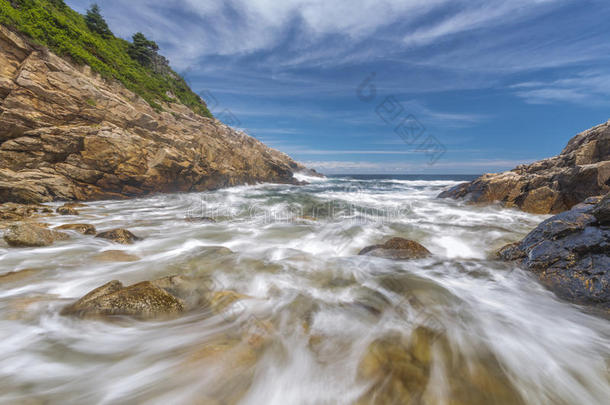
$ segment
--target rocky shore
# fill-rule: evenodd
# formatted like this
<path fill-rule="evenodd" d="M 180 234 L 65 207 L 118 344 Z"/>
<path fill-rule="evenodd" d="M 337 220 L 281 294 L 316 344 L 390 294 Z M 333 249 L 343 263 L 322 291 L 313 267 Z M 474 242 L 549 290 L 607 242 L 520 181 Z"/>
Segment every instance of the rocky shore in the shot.
<path fill-rule="evenodd" d="M 603 197 L 591 198 L 567 211 L 545 220 L 522 240 L 504 247 L 498 253 L 499 258 L 509 261 L 515 261 L 525 268 L 532 271 L 542 283 L 561 297 L 577 303 L 597 306 L 610 311 L 610 193 Z"/>
<path fill-rule="evenodd" d="M 610 191 L 610 121 L 580 133 L 571 139 L 561 153 L 557 156 L 526 165 L 521 165 L 510 171 L 493 174 L 486 174 L 469 183 L 463 183 L 441 193 L 438 197 L 462 198 L 474 203 L 489 203 L 498 202 L 507 207 L 515 207 L 527 212 L 541 214 L 554 214 L 567 210 L 593 196 L 602 195 Z"/>
<path fill-rule="evenodd" d="M 155 111 L 145 101 L 116 82 L 108 82 L 85 66 L 77 66 L 40 47 L 32 45 L 23 37 L 0 25 L 0 202 L 37 203 L 59 200 L 92 200 L 127 198 L 162 192 L 200 191 L 247 183 L 265 182 L 297 183 L 292 173 L 306 169 L 283 153 L 267 147 L 259 141 L 216 120 L 199 116 L 178 102 L 162 105 L 163 111 Z"/>

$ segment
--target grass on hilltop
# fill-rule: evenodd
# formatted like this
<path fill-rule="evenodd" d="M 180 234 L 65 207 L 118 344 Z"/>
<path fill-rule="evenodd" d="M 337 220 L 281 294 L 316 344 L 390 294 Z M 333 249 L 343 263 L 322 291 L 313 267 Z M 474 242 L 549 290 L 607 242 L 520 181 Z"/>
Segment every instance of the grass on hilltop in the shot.
<path fill-rule="evenodd" d="M 66 57 L 78 64 L 86 64 L 107 79 L 116 79 L 133 92 L 139 95 L 158 111 L 163 110 L 160 103 L 176 101 L 167 95 L 169 91 L 182 103 L 199 115 L 213 117 L 204 101 L 190 89 L 185 80 L 167 66 L 161 71 L 149 66 L 145 66 L 130 56 L 130 42 L 116 37 L 110 32 L 94 32 L 88 26 L 84 16 L 73 10 L 61 0 L 0 0 L 0 23 L 15 29 L 31 38 L 35 43 L 45 46 L 60 56 Z"/>

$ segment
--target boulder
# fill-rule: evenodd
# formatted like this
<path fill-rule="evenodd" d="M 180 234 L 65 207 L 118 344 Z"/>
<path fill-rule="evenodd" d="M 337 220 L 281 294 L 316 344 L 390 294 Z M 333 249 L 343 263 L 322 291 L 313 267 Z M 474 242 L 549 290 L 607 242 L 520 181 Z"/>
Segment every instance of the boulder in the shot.
<path fill-rule="evenodd" d="M 123 244 L 133 244 L 134 242 L 142 240 L 142 238 L 138 237 L 129 231 L 128 230 L 119 228 L 113 230 L 102 232 L 96 235 L 96 238 L 101 238 L 113 241 L 113 242 Z"/>
<path fill-rule="evenodd" d="M 71 230 L 86 235 L 94 235 L 96 234 L 96 230 L 94 226 L 89 224 L 67 224 L 56 227 L 55 229 L 62 230 Z"/>
<path fill-rule="evenodd" d="M 380 245 L 374 245 L 366 247 L 359 252 L 359 255 L 365 255 L 403 260 L 412 259 L 418 259 L 427 257 L 431 255 L 430 251 L 417 242 L 403 238 L 395 237 Z"/>
<path fill-rule="evenodd" d="M 562 298 L 578 303 L 598 306 L 610 310 L 610 228 L 606 222 L 608 195 L 603 199 L 591 199 L 590 202 L 599 201 L 595 204 L 583 203 L 570 210 L 549 218 L 540 224 L 521 241 L 506 246 L 498 251 L 498 255 L 502 260 L 515 261 L 538 276 L 540 281 Z"/>
<path fill-rule="evenodd" d="M 70 238 L 67 234 L 47 229 L 37 224 L 31 223 L 23 223 L 10 226 L 5 233 L 4 238 L 8 245 L 14 247 L 39 247 L 48 246 L 58 240 L 65 240 Z"/>
<path fill-rule="evenodd" d="M 62 315 L 70 315 L 82 317 L 113 316 L 129 316 L 138 318 L 147 319 L 176 315 L 184 310 L 184 305 L 182 301 L 158 287 L 147 281 L 125 287 L 118 281 L 114 280 L 90 292 L 74 303 L 66 307 L 61 311 Z"/>
<path fill-rule="evenodd" d="M 487 203 L 498 202 L 507 207 L 517 207 L 524 211 L 539 214 L 555 214 L 569 209 L 590 197 L 605 194 L 610 191 L 610 121 L 576 135 L 558 156 L 546 159 L 527 165 L 521 165 L 510 171 L 492 174 L 486 174 L 468 183 L 463 183 L 442 192 L 438 197 L 464 199 L 472 203 Z"/>

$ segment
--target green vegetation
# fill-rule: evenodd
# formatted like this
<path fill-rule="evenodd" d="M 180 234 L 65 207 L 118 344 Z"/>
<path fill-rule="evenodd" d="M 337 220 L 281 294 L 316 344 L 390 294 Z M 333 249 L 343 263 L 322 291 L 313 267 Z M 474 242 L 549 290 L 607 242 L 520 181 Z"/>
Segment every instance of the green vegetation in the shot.
<path fill-rule="evenodd" d="M 85 17 L 85 21 L 89 29 L 93 32 L 100 34 L 104 38 L 108 39 L 113 35 L 106 22 L 102 16 L 98 5 L 94 3 L 89 10 L 87 10 Z"/>
<path fill-rule="evenodd" d="M 96 5 L 92 6 L 85 17 L 67 6 L 63 0 L 0 0 L 0 22 L 21 32 L 30 37 L 34 42 L 47 47 L 57 54 L 72 59 L 75 63 L 86 64 L 107 79 L 116 79 L 132 91 L 142 97 L 156 110 L 161 110 L 160 102 L 170 102 L 175 101 L 167 94 L 172 93 L 183 104 L 189 107 L 197 114 L 208 117 L 212 116 L 203 100 L 190 89 L 185 80 L 170 68 L 166 59 L 157 53 L 158 45 L 140 33 L 134 35 L 133 44 L 112 34 Z"/>

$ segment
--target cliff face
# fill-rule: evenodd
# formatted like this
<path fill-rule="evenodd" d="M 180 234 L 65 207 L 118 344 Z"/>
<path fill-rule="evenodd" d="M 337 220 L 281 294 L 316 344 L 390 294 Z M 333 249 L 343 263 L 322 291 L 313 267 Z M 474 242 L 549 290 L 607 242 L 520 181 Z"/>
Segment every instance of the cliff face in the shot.
<path fill-rule="evenodd" d="M 438 197 L 464 198 L 476 203 L 499 202 L 508 207 L 517 207 L 527 212 L 543 214 L 558 213 L 567 210 L 591 196 L 603 195 L 610 191 L 610 121 L 578 134 L 570 140 L 560 155 L 527 165 L 521 165 L 510 171 L 497 174 L 486 174 L 471 182 L 458 185 L 440 194 Z"/>
<path fill-rule="evenodd" d="M 246 183 L 264 182 L 295 183 L 292 172 L 306 169 L 284 154 L 269 148 L 260 142 L 215 120 L 196 115 L 179 103 L 163 106 L 166 111 L 157 113 L 142 99 L 119 84 L 103 80 L 86 66 L 78 67 L 47 51 L 34 47 L 21 37 L 0 25 L 0 203 L 9 201 L 24 203 L 58 200 L 85 200 L 132 197 L 158 192 L 198 191 Z"/>

